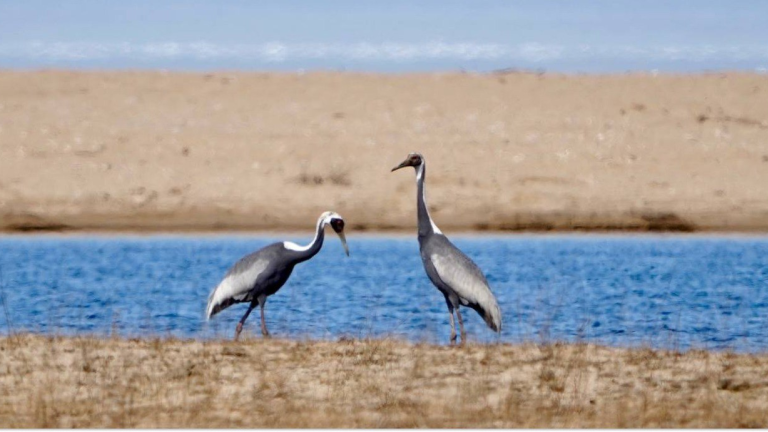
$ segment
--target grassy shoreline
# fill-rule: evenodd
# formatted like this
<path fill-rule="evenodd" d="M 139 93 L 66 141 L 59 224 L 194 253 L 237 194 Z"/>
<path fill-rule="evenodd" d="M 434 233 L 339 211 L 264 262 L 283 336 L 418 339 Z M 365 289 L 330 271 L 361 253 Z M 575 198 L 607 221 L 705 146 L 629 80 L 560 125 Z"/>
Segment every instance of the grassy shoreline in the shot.
<path fill-rule="evenodd" d="M 714 427 L 768 427 L 768 355 L 697 351 L 682 353 L 644 349 L 617 349 L 588 344 L 520 345 L 499 344 L 473 345 L 457 348 L 384 339 L 367 340 L 303 341 L 248 339 L 242 342 L 159 339 L 132 339 L 19 335 L 0 338 L 0 427 Z"/>

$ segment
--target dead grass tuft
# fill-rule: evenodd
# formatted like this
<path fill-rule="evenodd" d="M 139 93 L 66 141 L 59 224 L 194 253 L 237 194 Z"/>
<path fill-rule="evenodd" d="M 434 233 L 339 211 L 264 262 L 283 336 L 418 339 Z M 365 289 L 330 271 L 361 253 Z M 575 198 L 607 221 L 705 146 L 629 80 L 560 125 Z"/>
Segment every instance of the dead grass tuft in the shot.
<path fill-rule="evenodd" d="M 692 351 L 684 354 L 646 349 L 616 349 L 584 344 L 471 345 L 455 348 L 383 339 L 327 341 L 247 340 L 237 344 L 227 341 L 184 341 L 169 339 L 126 340 L 118 338 L 46 337 L 21 334 L 0 339 L 0 427 L 452 427 L 768 427 L 768 356 Z"/>

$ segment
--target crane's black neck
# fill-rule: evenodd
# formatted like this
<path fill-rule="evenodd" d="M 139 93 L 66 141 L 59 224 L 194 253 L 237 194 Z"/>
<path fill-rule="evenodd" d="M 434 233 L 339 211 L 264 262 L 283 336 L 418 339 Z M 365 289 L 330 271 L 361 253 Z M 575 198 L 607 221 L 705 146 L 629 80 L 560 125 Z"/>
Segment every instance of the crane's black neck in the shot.
<path fill-rule="evenodd" d="M 426 202 L 425 193 L 426 163 L 422 159 L 422 163 L 416 168 L 417 180 L 417 206 L 418 228 L 418 234 L 419 238 L 425 237 L 434 234 L 436 226 L 435 226 L 430 217 Z"/>
<path fill-rule="evenodd" d="M 317 224 L 315 236 L 311 243 L 306 246 L 302 247 L 300 251 L 296 251 L 297 255 L 297 263 L 299 263 L 308 260 L 318 253 L 323 245 L 324 239 L 324 230 L 325 224 L 323 218 L 319 219 Z"/>

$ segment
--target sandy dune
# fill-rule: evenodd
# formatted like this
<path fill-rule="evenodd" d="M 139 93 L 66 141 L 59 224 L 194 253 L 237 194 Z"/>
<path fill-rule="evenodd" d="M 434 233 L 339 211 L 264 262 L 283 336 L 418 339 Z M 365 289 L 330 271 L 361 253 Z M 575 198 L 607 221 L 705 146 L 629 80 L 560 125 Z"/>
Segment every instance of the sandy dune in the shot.
<path fill-rule="evenodd" d="M 347 218 L 351 229 L 412 229 L 415 224 L 415 187 L 412 173 L 388 171 L 410 151 L 420 150 L 428 159 L 428 191 L 432 215 L 444 230 L 584 229 L 768 230 L 768 76 L 755 74 L 571 76 L 526 73 L 373 75 L 329 72 L 310 74 L 5 71 L 0 72 L 0 228 L 7 230 L 75 228 L 145 230 L 310 229 L 320 212 L 332 208 Z"/>

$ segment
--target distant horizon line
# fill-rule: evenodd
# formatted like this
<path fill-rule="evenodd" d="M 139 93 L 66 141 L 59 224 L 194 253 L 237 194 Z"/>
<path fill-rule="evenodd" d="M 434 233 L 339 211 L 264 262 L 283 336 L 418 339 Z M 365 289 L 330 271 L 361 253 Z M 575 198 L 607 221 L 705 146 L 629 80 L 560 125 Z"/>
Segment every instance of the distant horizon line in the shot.
<path fill-rule="evenodd" d="M 27 41 L 0 43 L 0 68 L 15 63 L 46 66 L 51 62 L 62 62 L 75 65 L 96 62 L 118 62 L 129 67 L 131 62 L 141 63 L 188 62 L 199 64 L 214 62 L 253 63 L 269 67 L 304 61 L 327 63 L 329 68 L 338 68 L 333 62 L 378 63 L 403 67 L 410 63 L 439 62 L 493 62 L 524 63 L 526 69 L 540 69 L 557 62 L 606 62 L 635 64 L 655 62 L 697 64 L 752 62 L 755 70 L 768 68 L 768 45 L 651 45 L 643 47 L 632 45 L 549 44 L 534 42 L 525 42 L 513 44 L 429 41 L 423 42 L 364 42 L 342 43 L 273 41 L 256 43 L 223 43 L 203 41 L 189 42 L 164 41 L 150 42 L 103 42 L 67 41 L 56 42 Z M 650 65 L 646 68 L 627 67 L 631 70 L 651 70 L 659 68 Z"/>
<path fill-rule="evenodd" d="M 629 76 L 633 75 L 660 76 L 700 76 L 738 74 L 751 75 L 768 75 L 768 68 L 759 67 L 752 69 L 722 68 L 711 68 L 696 70 L 676 70 L 648 69 L 604 70 L 590 71 L 581 70 L 565 71 L 554 69 L 518 67 L 511 67 L 483 70 L 456 68 L 417 70 L 397 70 L 389 71 L 362 69 L 346 69 L 342 67 L 314 67 L 291 69 L 273 69 L 222 67 L 199 67 L 193 68 L 142 66 L 98 66 L 78 67 L 54 65 L 10 66 L 0 64 L 0 72 L 36 73 L 59 72 L 92 74 L 107 73 L 147 73 L 170 74 L 259 74 L 282 75 L 332 74 L 367 75 L 385 75 L 389 76 L 408 75 L 512 75 L 591 76 Z"/>

